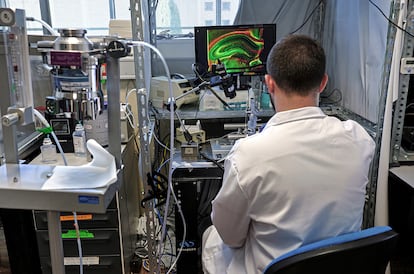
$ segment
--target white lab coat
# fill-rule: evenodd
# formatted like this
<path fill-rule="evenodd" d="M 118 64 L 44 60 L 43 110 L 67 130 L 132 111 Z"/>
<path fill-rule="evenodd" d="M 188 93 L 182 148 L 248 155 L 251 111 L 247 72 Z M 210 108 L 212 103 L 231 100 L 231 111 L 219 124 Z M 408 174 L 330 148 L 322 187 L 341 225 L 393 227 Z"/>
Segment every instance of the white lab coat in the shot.
<path fill-rule="evenodd" d="M 359 230 L 362 222 L 364 201 L 369 167 L 373 156 L 375 145 L 374 141 L 360 125 L 353 121 L 341 121 L 334 117 L 326 116 L 319 107 L 308 107 L 276 113 L 269 121 L 261 133 L 239 140 L 227 156 L 222 188 L 213 202 L 212 216 L 213 226 L 203 236 L 203 265 L 205 273 L 255 274 L 261 272 L 273 258 L 308 243 L 345 233 Z"/>

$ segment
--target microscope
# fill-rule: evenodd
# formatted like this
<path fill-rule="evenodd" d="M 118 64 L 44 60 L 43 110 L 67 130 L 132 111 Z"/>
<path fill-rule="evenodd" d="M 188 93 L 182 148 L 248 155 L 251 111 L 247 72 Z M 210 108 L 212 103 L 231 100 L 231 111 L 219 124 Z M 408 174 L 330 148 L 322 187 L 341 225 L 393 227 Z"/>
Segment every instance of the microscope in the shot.
<path fill-rule="evenodd" d="M 53 95 L 46 97 L 46 103 L 45 116 L 48 121 L 55 132 L 62 147 L 65 152 L 73 152 L 72 134 L 77 123 L 82 123 L 85 129 L 86 133 L 88 139 L 93 138 L 102 146 L 108 146 L 108 119 L 101 85 L 102 79 L 101 72 L 104 68 L 104 57 L 100 48 L 95 48 L 93 43 L 87 38 L 85 29 L 59 29 L 60 36 L 46 46 L 38 45 L 38 49 L 42 52 L 44 62 L 50 67 L 50 74 L 53 92 Z"/>

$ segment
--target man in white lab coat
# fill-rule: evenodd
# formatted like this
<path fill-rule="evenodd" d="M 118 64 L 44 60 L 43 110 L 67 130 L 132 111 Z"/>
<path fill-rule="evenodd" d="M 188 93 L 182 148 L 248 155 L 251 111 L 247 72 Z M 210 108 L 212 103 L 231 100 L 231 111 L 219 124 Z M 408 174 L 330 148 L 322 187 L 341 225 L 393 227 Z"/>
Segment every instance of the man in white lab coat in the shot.
<path fill-rule="evenodd" d="M 328 80 L 325 70 L 326 57 L 323 48 L 314 40 L 304 35 L 292 35 L 283 39 L 273 47 L 267 61 L 267 73 L 265 80 L 275 108 L 276 113 L 268 122 L 262 132 L 240 140 L 235 145 L 226 159 L 222 187 L 212 204 L 212 225 L 203 234 L 203 268 L 205 273 L 253 274 L 262 272 L 267 265 L 275 257 L 306 244 L 337 235 L 360 230 L 362 221 L 366 185 L 368 181 L 368 170 L 373 157 L 375 143 L 363 128 L 353 120 L 341 121 L 333 117 L 326 116 L 318 106 L 319 95 L 324 89 Z"/>

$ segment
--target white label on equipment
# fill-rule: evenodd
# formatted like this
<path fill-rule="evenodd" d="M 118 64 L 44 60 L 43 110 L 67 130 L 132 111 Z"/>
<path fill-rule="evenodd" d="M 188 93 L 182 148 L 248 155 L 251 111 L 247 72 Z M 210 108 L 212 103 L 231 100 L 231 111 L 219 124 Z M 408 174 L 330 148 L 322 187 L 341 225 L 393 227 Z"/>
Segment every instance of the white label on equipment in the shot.
<path fill-rule="evenodd" d="M 404 57 L 406 58 L 401 58 L 400 71 L 401 74 L 414 74 L 414 58 L 412 57 Z"/>
<path fill-rule="evenodd" d="M 83 261 L 83 265 L 99 265 L 99 257 L 84 257 L 82 259 Z M 64 257 L 64 265 L 80 265 L 80 261 L 79 257 Z"/>
<path fill-rule="evenodd" d="M 185 148 L 184 150 L 184 154 L 189 155 L 190 153 L 190 155 L 194 153 L 194 148 Z"/>

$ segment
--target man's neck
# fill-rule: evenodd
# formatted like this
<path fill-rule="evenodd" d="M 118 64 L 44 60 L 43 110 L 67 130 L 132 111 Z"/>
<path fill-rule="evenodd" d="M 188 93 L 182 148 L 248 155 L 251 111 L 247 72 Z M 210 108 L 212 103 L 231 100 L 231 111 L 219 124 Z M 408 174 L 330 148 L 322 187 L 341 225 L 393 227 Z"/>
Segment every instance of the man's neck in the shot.
<path fill-rule="evenodd" d="M 276 110 L 277 112 L 284 111 L 301 108 L 306 107 L 317 107 L 318 105 L 318 96 L 316 95 L 308 96 L 290 95 L 289 97 L 283 96 L 278 97 L 276 101 Z"/>

